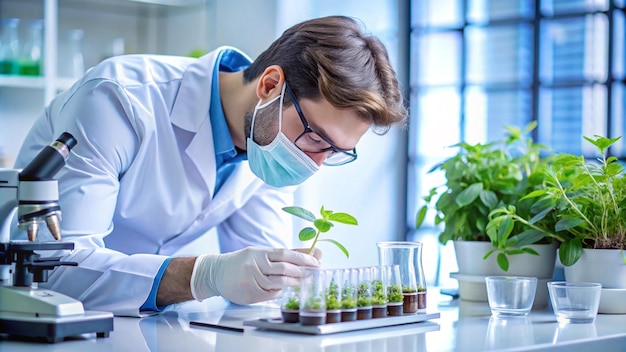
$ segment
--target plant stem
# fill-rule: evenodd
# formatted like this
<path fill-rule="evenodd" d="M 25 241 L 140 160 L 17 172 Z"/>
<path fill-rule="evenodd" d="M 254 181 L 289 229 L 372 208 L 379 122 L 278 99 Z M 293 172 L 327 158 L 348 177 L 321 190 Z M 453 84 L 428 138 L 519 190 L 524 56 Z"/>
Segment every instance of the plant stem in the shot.
<path fill-rule="evenodd" d="M 514 219 L 522 223 L 531 228 L 546 234 L 556 239 L 561 242 L 562 242 L 566 241 L 558 235 L 550 232 L 530 223 L 525 219 L 521 217 L 514 213 L 510 215 L 512 215 Z"/>
<path fill-rule="evenodd" d="M 567 195 L 562 185 L 559 180 L 555 175 L 551 173 L 551 175 L 554 180 L 558 186 L 559 189 L 564 198 L 570 205 L 571 209 L 572 209 L 582 217 L 585 221 L 593 230 L 593 231 L 597 233 L 597 230 L 594 224 L 580 211 L 576 205 Z"/>
<path fill-rule="evenodd" d="M 319 229 L 318 231 L 317 229 L 312 245 L 309 250 L 309 253 L 307 254 L 311 255 L 313 254 L 315 246 L 318 240 L 320 233 Z"/>

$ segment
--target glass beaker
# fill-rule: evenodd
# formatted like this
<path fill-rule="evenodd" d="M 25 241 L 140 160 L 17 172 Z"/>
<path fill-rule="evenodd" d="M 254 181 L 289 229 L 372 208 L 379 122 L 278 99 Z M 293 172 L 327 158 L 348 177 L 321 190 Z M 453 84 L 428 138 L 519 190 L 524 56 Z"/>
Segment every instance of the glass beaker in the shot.
<path fill-rule="evenodd" d="M 399 316 L 403 315 L 403 306 L 402 283 L 400 273 L 399 265 L 384 265 L 386 266 L 381 266 L 383 273 L 384 280 L 387 291 L 387 297 L 388 301 L 387 306 L 388 316 Z"/>
<path fill-rule="evenodd" d="M 43 34 L 43 21 L 39 19 L 35 20 L 31 20 L 29 24 L 29 30 L 27 40 L 22 49 L 22 53 L 19 59 L 18 65 L 19 75 L 36 76 L 40 76 L 42 72 L 43 42 L 42 40 Z"/>
<path fill-rule="evenodd" d="M 69 47 L 71 66 L 71 77 L 78 78 L 82 76 L 85 72 L 85 68 L 83 55 L 82 50 L 82 42 L 84 34 L 84 30 L 80 29 L 73 29 L 68 32 Z"/>
<path fill-rule="evenodd" d="M 17 18 L 8 18 L 2 20 L 1 36 L 0 43 L 0 74 L 12 75 L 18 73 L 18 69 L 17 62 L 19 54 L 19 24 L 20 20 Z"/>
<path fill-rule="evenodd" d="M 378 242 L 377 245 L 379 249 L 379 263 L 381 266 L 390 265 L 399 265 L 404 299 L 403 313 L 422 313 L 426 312 L 426 286 L 421 259 L 421 253 L 422 243 L 418 242 L 402 241 L 391 241 L 389 242 Z"/>
<path fill-rule="evenodd" d="M 321 325 L 326 323 L 326 296 L 325 287 L 324 270 L 316 268 L 303 270 L 303 276 L 300 281 L 300 298 L 299 321 L 302 325 Z"/>
<path fill-rule="evenodd" d="M 281 302 L 281 314 L 282 318 L 285 323 L 299 323 L 300 296 L 300 286 L 289 286 L 282 289 L 282 293 Z"/>
<path fill-rule="evenodd" d="M 372 318 L 372 288 L 371 284 L 372 279 L 371 274 L 371 267 L 361 267 L 357 268 L 358 276 L 357 303 L 357 320 L 364 320 Z"/>
<path fill-rule="evenodd" d="M 372 317 L 375 318 L 387 317 L 387 305 L 388 301 L 387 292 L 387 285 L 386 276 L 384 271 L 384 267 L 380 266 L 371 266 L 372 278 Z"/>
<path fill-rule="evenodd" d="M 342 295 L 341 300 L 341 321 L 344 322 L 357 320 L 357 306 L 358 272 L 357 268 L 348 268 L 343 270 L 342 277 L 343 282 L 341 286 Z"/>
<path fill-rule="evenodd" d="M 337 323 L 341 322 L 341 311 L 342 285 L 343 269 L 326 269 L 324 274 L 325 278 L 326 302 L 326 323 Z"/>

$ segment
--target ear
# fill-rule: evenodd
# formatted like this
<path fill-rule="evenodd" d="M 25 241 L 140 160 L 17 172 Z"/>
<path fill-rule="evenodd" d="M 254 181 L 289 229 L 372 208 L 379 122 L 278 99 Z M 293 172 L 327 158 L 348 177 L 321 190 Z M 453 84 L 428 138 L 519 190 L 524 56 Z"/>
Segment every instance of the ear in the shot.
<path fill-rule="evenodd" d="M 261 75 L 257 84 L 256 93 L 258 98 L 264 101 L 268 100 L 277 96 L 281 93 L 282 87 L 284 83 L 284 73 L 283 68 L 277 65 L 273 65 L 266 68 L 264 72 Z"/>

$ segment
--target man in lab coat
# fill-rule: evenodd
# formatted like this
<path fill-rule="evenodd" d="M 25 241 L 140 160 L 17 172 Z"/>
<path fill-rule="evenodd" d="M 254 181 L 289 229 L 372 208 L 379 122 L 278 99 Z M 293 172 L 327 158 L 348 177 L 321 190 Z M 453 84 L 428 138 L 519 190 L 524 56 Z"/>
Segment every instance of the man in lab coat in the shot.
<path fill-rule="evenodd" d="M 381 41 L 362 32 L 358 23 L 347 17 L 332 16 L 303 22 L 290 28 L 253 62 L 236 48 L 222 47 L 198 59 L 155 55 L 132 55 L 109 58 L 88 71 L 72 88 L 55 98 L 32 127 L 19 153 L 16 168 L 23 168 L 40 150 L 64 132 L 72 133 L 78 142 L 58 176 L 64 240 L 74 242 L 76 250 L 63 259 L 80 263 L 77 267 L 58 267 L 43 286 L 81 300 L 87 309 L 111 311 L 118 315 L 138 316 L 142 311 L 157 311 L 170 304 L 220 295 L 235 303 L 246 304 L 278 298 L 283 287 L 297 282 L 301 266 L 319 266 L 319 251 L 313 256 L 289 248 L 291 229 L 289 217 L 281 208 L 292 204 L 294 186 L 309 178 L 322 165 L 342 165 L 357 158 L 356 143 L 370 127 L 383 134 L 392 124 L 405 122 L 406 111 L 396 77 Z M 216 228 L 221 254 L 179 257 L 174 255 L 180 248 Z"/>

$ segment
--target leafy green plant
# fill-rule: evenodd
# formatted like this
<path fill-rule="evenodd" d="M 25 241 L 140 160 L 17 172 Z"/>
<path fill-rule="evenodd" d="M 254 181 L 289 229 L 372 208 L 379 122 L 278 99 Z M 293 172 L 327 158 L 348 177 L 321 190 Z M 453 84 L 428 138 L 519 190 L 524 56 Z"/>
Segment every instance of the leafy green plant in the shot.
<path fill-rule="evenodd" d="M 435 166 L 430 172 L 443 171 L 446 179 L 445 184 L 431 188 L 424 198 L 426 204 L 420 208 L 416 217 L 416 227 L 420 228 L 430 210 L 435 209 L 434 225 L 445 224 L 444 230 L 439 235 L 439 242 L 443 244 L 453 240 L 478 241 L 491 241 L 493 249 L 485 254 L 485 259 L 497 251 L 497 264 L 506 272 L 509 265 L 508 255 L 527 253 L 538 255 L 536 251 L 525 246 L 536 243 L 551 243 L 555 238 L 543 232 L 534 231 L 522 222 L 501 223 L 502 229 L 493 222 L 489 228 L 490 214 L 497 209 L 506 209 L 512 206 L 521 214 L 528 215 L 535 211 L 530 200 L 523 201 L 523 197 L 530 192 L 543 187 L 543 181 L 538 172 L 544 168 L 546 161 L 541 158 L 541 153 L 549 149 L 545 146 L 535 143 L 527 135 L 536 128 L 536 122 L 531 122 L 523 130 L 513 126 L 506 126 L 505 137 L 501 140 L 485 144 L 470 144 L 463 142 L 456 145 L 460 150 L 457 154 Z"/>
<path fill-rule="evenodd" d="M 562 263 L 567 266 L 574 264 L 582 254 L 582 248 L 626 249 L 626 181 L 624 168 L 615 157 L 607 157 L 608 148 L 622 137 L 610 138 L 595 135 L 594 138 L 583 137 L 595 147 L 601 156 L 594 161 L 588 161 L 584 157 L 563 153 L 553 155 L 547 168 L 543 170 L 544 187 L 528 193 L 524 198 L 532 201 L 535 208 L 542 210 L 533 217 L 521 215 L 515 208 L 499 209 L 492 214 L 494 224 L 499 223 L 500 231 L 508 232 L 512 222 L 521 223 L 547 236 L 551 236 L 560 240 L 559 257 Z M 553 226 L 541 226 L 540 221 L 549 218 Z"/>
<path fill-rule="evenodd" d="M 285 303 L 284 307 L 289 310 L 299 310 L 300 303 L 299 299 L 294 297 L 289 297 L 287 303 Z"/>
<path fill-rule="evenodd" d="M 349 258 L 349 252 L 342 244 L 335 240 L 331 239 L 320 239 L 319 237 L 321 233 L 326 233 L 334 226 L 333 222 L 351 225 L 357 225 L 358 223 L 355 217 L 349 214 L 342 212 L 334 212 L 330 210 L 326 210 L 322 205 L 320 212 L 321 218 L 317 218 L 313 213 L 303 208 L 296 206 L 283 207 L 284 211 L 307 221 L 312 222 L 314 227 L 304 227 L 299 233 L 299 240 L 304 241 L 313 240 L 309 253 L 312 253 L 318 241 L 324 241 L 332 243 L 336 246 Z"/>
<path fill-rule="evenodd" d="M 369 282 L 363 282 L 359 284 L 357 294 L 357 306 L 360 307 L 368 307 L 372 305 L 372 300 L 371 283 Z"/>
<path fill-rule="evenodd" d="M 405 293 L 412 293 L 417 292 L 417 289 L 413 287 L 407 285 L 403 285 L 402 288 L 402 292 Z"/>
<path fill-rule="evenodd" d="M 315 310 L 321 310 L 323 306 L 322 299 L 323 298 L 317 295 L 313 295 L 315 296 L 311 296 L 305 301 L 304 306 L 306 309 Z"/>
<path fill-rule="evenodd" d="M 375 305 L 384 305 L 388 302 L 387 295 L 384 289 L 383 282 L 380 280 L 373 280 L 372 283 L 372 304 Z"/>
<path fill-rule="evenodd" d="M 390 302 L 403 302 L 403 298 L 402 289 L 399 285 L 389 285 L 387 295 L 389 303 Z"/>
<path fill-rule="evenodd" d="M 332 310 L 339 309 L 341 308 L 340 295 L 339 289 L 337 284 L 333 278 L 330 283 L 326 293 L 326 304 L 327 310 Z"/>
<path fill-rule="evenodd" d="M 357 306 L 357 302 L 355 293 L 356 289 L 356 287 L 352 285 L 344 285 L 343 289 L 342 290 L 342 295 L 341 306 L 343 309 L 347 309 L 356 308 Z"/>
<path fill-rule="evenodd" d="M 300 304 L 300 286 L 289 286 L 284 288 L 282 292 L 283 296 L 282 308 L 289 310 L 299 310 Z"/>

